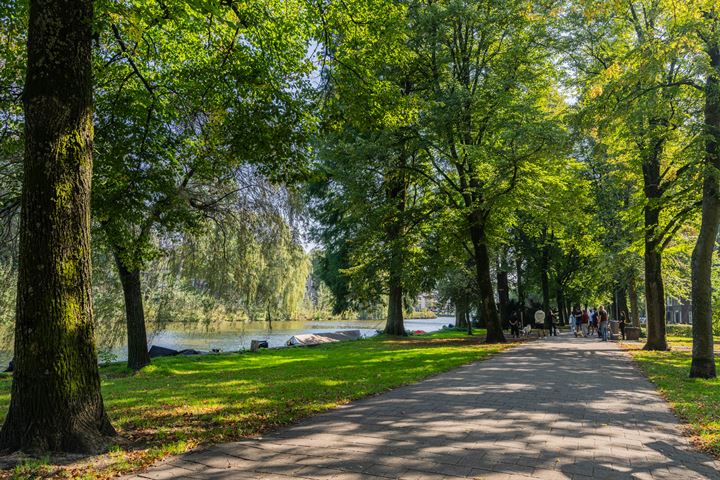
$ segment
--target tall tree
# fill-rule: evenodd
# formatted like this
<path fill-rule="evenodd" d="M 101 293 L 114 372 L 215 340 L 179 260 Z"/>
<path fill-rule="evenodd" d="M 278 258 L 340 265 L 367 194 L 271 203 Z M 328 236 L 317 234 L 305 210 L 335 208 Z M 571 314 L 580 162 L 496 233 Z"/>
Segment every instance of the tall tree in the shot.
<path fill-rule="evenodd" d="M 578 27 L 573 41 L 575 46 L 571 54 L 583 85 L 583 98 L 586 105 L 596 109 L 589 125 L 592 138 L 605 143 L 611 156 L 628 167 L 628 173 L 635 176 L 643 187 L 631 208 L 643 220 L 641 229 L 648 331 L 646 350 L 667 350 L 665 323 L 665 288 L 663 276 L 663 254 L 685 222 L 697 207 L 693 166 L 696 130 L 692 117 L 698 96 L 687 80 L 696 74 L 685 42 L 678 39 L 678 33 L 674 27 L 674 8 L 660 0 L 633 1 L 611 4 L 594 0 L 584 0 L 573 7 Z"/>
<path fill-rule="evenodd" d="M 93 1 L 30 0 L 26 80 L 23 96 L 25 119 L 25 147 L 21 223 L 20 257 L 15 336 L 15 363 L 10 408 L 0 434 L 0 446 L 3 450 L 90 452 L 97 452 L 106 447 L 107 436 L 115 434 L 103 407 L 95 347 L 91 296 L 90 239 L 90 193 L 92 170 L 93 121 L 91 55 L 93 16 Z"/>
<path fill-rule="evenodd" d="M 695 247 L 692 254 L 692 297 L 693 343 L 690 377 L 699 378 L 716 378 L 712 316 L 712 261 L 715 250 L 720 220 L 720 17 L 720 12 L 717 5 L 708 3 L 700 11 L 704 21 L 698 25 L 698 33 L 707 64 L 707 71 L 703 93 L 705 98 L 704 113 L 704 130 L 705 146 L 702 203 L 702 223 Z"/>
<path fill-rule="evenodd" d="M 551 86 L 554 71 L 546 44 L 538 39 L 547 35 L 545 18 L 553 14 L 538 3 L 522 0 L 503 2 L 483 1 L 465 2 L 437 1 L 427 8 L 416 7 L 413 29 L 416 33 L 415 47 L 427 85 L 424 89 L 432 103 L 427 116 L 428 148 L 440 192 L 449 207 L 461 213 L 459 225 L 470 240 L 482 315 L 487 323 L 487 342 L 505 342 L 495 300 L 491 274 L 491 256 L 493 237 L 511 193 L 517 193 L 519 185 L 528 181 L 533 170 L 557 144 L 557 129 L 551 112 L 558 104 Z"/>
<path fill-rule="evenodd" d="M 418 261 L 424 255 L 419 246 L 421 225 L 426 223 L 424 216 L 427 212 L 426 191 L 420 180 L 424 158 L 417 130 L 418 104 L 413 54 L 407 47 L 406 4 L 377 0 L 369 10 L 364 2 L 345 2 L 329 6 L 322 13 L 324 20 L 322 34 L 325 50 L 323 57 L 326 98 L 323 113 L 323 138 L 317 168 L 319 182 L 313 188 L 316 217 L 324 220 L 318 232 L 325 245 L 325 255 L 332 255 L 346 247 L 347 253 L 344 274 L 348 279 L 349 292 L 356 300 L 375 302 L 387 297 L 386 334 L 405 335 L 404 321 L 405 297 L 418 293 Z M 340 229 L 344 230 L 342 235 L 327 235 Z"/>
<path fill-rule="evenodd" d="M 252 162 L 273 180 L 282 181 L 302 170 L 305 99 L 305 84 L 311 65 L 306 56 L 306 26 L 302 18 L 306 11 L 298 4 L 269 2 L 241 7 L 233 4 L 218 8 L 206 2 L 175 2 L 150 1 L 143 5 L 110 3 L 102 13 L 102 49 L 96 57 L 98 68 L 98 107 L 96 188 L 93 194 L 93 209 L 104 240 L 113 252 L 125 299 L 129 367 L 138 370 L 149 363 L 142 291 L 142 271 L 159 252 L 156 237 L 181 232 L 196 233 L 210 224 L 203 219 L 216 216 L 219 204 L 245 186 L 237 178 L 247 172 L 240 167 Z"/>

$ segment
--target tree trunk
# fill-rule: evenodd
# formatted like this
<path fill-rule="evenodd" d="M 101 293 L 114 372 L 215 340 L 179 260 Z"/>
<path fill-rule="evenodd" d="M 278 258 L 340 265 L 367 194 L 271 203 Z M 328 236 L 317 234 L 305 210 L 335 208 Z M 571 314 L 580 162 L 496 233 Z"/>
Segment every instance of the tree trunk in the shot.
<path fill-rule="evenodd" d="M 628 291 L 630 303 L 630 317 L 633 327 L 640 328 L 639 313 L 638 300 L 636 278 L 635 280 L 634 276 L 630 280 Z"/>
<path fill-rule="evenodd" d="M 517 287 L 518 302 L 520 307 L 520 312 L 519 312 L 521 323 L 524 327 L 525 323 L 525 296 L 524 285 L 522 279 L 522 259 L 518 257 L 515 260 L 516 265 Z"/>
<path fill-rule="evenodd" d="M 120 257 L 116 252 L 115 256 L 116 264 L 123 290 L 126 316 L 126 321 L 128 345 L 128 368 L 135 370 L 139 370 L 150 364 L 150 359 L 148 351 L 146 329 L 141 286 L 140 271 L 136 269 L 129 270 L 124 264 Z"/>
<path fill-rule="evenodd" d="M 398 169 L 392 169 L 386 176 L 386 195 L 388 203 L 391 207 L 386 229 L 386 239 L 389 246 L 388 279 L 388 291 L 389 295 L 388 314 L 384 333 L 391 335 L 403 336 L 407 334 L 404 327 L 403 312 L 403 281 L 404 255 L 402 243 L 404 233 L 403 216 L 406 204 L 406 183 L 404 166 L 405 162 L 404 155 L 400 154 Z"/>
<path fill-rule="evenodd" d="M 644 211 L 644 244 L 645 292 L 646 296 L 648 337 L 644 349 L 649 350 L 667 350 L 664 288 L 662 274 L 662 255 L 660 243 L 662 239 L 658 239 L 662 191 L 660 186 L 661 180 L 660 156 L 662 152 L 662 139 L 656 139 L 643 160 L 643 188 L 645 197 L 647 201 Z"/>
<path fill-rule="evenodd" d="M 398 284 L 390 285 L 389 294 L 388 312 L 386 326 L 384 332 L 389 335 L 403 336 L 407 334 L 404 328 L 403 311 L 403 297 L 402 286 Z"/>
<path fill-rule="evenodd" d="M 645 286 L 647 310 L 647 323 L 648 331 L 647 342 L 643 348 L 646 350 L 667 350 L 666 331 L 665 306 L 664 287 L 662 278 L 661 263 L 661 254 L 654 250 L 654 245 L 650 245 L 650 247 L 646 246 L 645 259 Z"/>
<path fill-rule="evenodd" d="M 506 324 L 509 320 L 509 314 L 508 310 L 510 301 L 509 296 L 509 282 L 507 269 L 503 267 L 503 262 L 500 262 L 496 273 L 498 298 L 499 300 L 500 320 L 504 328 Z"/>
<path fill-rule="evenodd" d="M 93 113 L 92 102 L 91 47 L 93 4 L 91 0 L 30 0 L 30 7 L 26 81 L 23 96 L 25 119 L 25 148 L 14 352 L 15 364 L 9 409 L 0 434 L 0 449 L 5 451 L 48 452 L 97 452 L 106 449 L 108 437 L 115 434 L 104 409 L 95 346 L 91 295 L 90 232 L 90 197 L 92 170 Z"/>
<path fill-rule="evenodd" d="M 498 315 L 495 302 L 490 269 L 490 260 L 484 224 L 477 217 L 480 215 L 474 215 L 471 224 L 470 233 L 474 251 L 474 257 L 476 270 L 477 284 L 480 295 L 482 314 L 486 322 L 487 330 L 486 343 L 501 343 L 506 341 Z"/>
<path fill-rule="evenodd" d="M 543 246 L 541 254 L 540 270 L 541 286 L 543 301 L 543 310 L 545 313 L 547 319 L 550 315 L 550 295 L 548 271 L 549 267 L 549 249 L 547 245 L 547 229 L 545 229 L 543 233 Z"/>
<path fill-rule="evenodd" d="M 702 205 L 702 219 L 700 232 L 692 256 L 692 289 L 693 345 L 690 378 L 716 378 L 712 321 L 712 287 L 711 283 L 712 261 L 720 219 L 720 89 L 718 83 L 718 73 L 720 69 L 720 50 L 717 44 L 713 44 L 707 49 L 714 72 L 707 77 L 705 88 L 705 111 L 706 147 Z"/>
<path fill-rule="evenodd" d="M 615 297 L 616 299 L 616 315 L 615 319 L 619 319 L 621 312 L 624 312 L 627 318 L 628 313 L 627 298 L 627 289 L 623 287 L 620 287 L 616 289 Z"/>
<path fill-rule="evenodd" d="M 567 317 L 565 310 L 565 303 L 564 292 L 561 286 L 558 283 L 557 288 L 556 299 L 557 303 L 559 319 L 559 323 L 565 326 Z"/>
<path fill-rule="evenodd" d="M 467 309 L 467 305 L 464 298 L 455 298 L 455 306 L 456 310 L 455 315 L 455 327 L 461 328 L 465 328 L 467 326 L 466 322 L 467 318 L 466 315 Z"/>

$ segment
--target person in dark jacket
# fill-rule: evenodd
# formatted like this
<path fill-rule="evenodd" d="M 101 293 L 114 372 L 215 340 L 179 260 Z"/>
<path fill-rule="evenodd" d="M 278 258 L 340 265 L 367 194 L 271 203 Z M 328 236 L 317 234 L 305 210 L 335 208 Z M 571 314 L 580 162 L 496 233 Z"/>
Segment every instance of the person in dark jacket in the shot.
<path fill-rule="evenodd" d="M 626 339 L 625 335 L 626 319 L 626 313 L 623 311 L 621 311 L 619 317 L 619 326 L 621 333 L 623 341 L 624 340 Z"/>
<path fill-rule="evenodd" d="M 513 312 L 510 319 L 509 324 L 510 322 L 511 335 L 515 338 L 519 338 L 520 334 L 520 321 L 517 312 Z"/>

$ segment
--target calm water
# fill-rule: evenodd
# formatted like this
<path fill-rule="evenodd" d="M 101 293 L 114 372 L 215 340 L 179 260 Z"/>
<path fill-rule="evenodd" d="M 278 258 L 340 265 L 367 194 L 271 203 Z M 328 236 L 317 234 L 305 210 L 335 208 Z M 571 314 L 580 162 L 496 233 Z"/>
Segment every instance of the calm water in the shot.
<path fill-rule="evenodd" d="M 312 333 L 332 332 L 342 330 L 360 330 L 363 336 L 368 337 L 375 335 L 377 330 L 384 328 L 385 320 L 351 320 L 347 321 L 335 321 L 273 322 L 271 331 L 264 322 L 241 324 L 228 322 L 207 326 L 197 325 L 190 328 L 181 324 L 170 324 L 164 330 L 148 333 L 148 346 L 155 345 L 179 350 L 190 349 L 205 351 L 216 349 L 226 352 L 249 349 L 251 340 L 267 340 L 270 347 L 284 346 L 288 339 L 294 335 Z M 438 330 L 443 326 L 454 322 L 454 317 L 441 317 L 434 319 L 405 320 L 406 330 L 423 330 L 428 332 Z M 127 360 L 127 345 L 122 345 L 112 351 L 118 361 Z M 13 355 L 7 352 L 0 352 L 0 365 L 4 367 Z"/>

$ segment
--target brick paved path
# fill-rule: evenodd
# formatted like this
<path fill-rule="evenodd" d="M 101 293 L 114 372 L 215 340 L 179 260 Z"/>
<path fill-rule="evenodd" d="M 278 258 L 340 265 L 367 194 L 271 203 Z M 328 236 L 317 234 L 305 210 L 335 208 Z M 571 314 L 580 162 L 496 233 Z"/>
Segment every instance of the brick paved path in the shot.
<path fill-rule="evenodd" d="M 615 345 L 592 340 L 564 337 L 525 344 L 483 362 L 465 366 L 429 379 L 316 416 L 301 423 L 259 439 L 220 445 L 171 459 L 140 475 L 144 478 L 265 479 L 309 478 L 314 479 L 374 479 L 378 478 L 433 479 L 465 477 L 485 479 L 695 479 L 720 479 L 720 464 L 693 450 L 664 402 Z"/>

